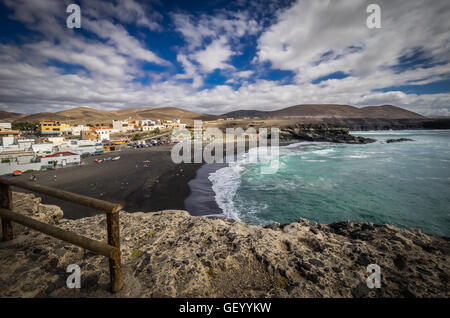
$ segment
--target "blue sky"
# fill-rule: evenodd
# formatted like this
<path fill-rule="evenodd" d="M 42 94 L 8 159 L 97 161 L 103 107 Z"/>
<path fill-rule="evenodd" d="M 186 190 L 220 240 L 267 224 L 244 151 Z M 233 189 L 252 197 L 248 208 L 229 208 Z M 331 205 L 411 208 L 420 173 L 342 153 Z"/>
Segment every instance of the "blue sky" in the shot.
<path fill-rule="evenodd" d="M 297 104 L 318 103 L 350 104 L 357 106 L 392 104 L 426 115 L 450 116 L 450 3 L 444 0 L 425 2 L 417 0 L 380 1 L 382 29 L 370 29 L 366 26 L 367 6 L 374 1 L 345 0 L 227 1 L 218 0 L 200 1 L 154 1 L 120 0 L 114 1 L 0 0 L 0 108 L 8 111 L 29 112 L 55 111 L 83 106 L 105 109 L 175 106 L 199 112 L 217 114 L 239 109 L 271 110 Z M 67 29 L 66 24 L 66 6 L 76 2 L 81 8 L 81 29 Z"/>

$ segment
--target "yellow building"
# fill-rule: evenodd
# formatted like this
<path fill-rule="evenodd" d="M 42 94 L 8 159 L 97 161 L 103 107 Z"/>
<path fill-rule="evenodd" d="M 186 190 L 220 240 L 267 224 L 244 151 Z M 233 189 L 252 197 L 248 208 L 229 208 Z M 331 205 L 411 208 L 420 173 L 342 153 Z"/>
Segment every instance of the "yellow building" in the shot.
<path fill-rule="evenodd" d="M 114 145 L 108 144 L 110 145 L 104 145 L 103 148 L 103 152 L 105 152 L 118 151 L 119 150 L 119 146 L 118 145 Z"/>
<path fill-rule="evenodd" d="M 93 141 L 98 139 L 98 135 L 95 131 L 91 130 L 82 130 L 80 136 L 81 136 L 81 140 L 89 140 Z"/>
<path fill-rule="evenodd" d="M 9 131 L 0 130 L 0 137 L 18 137 L 20 135 L 20 131 L 18 130 L 7 130 Z"/>
<path fill-rule="evenodd" d="M 71 128 L 71 126 L 67 124 L 62 123 L 53 121 L 46 121 L 40 123 L 40 133 L 44 135 L 60 135 L 63 131 L 63 129 L 67 128 Z"/>

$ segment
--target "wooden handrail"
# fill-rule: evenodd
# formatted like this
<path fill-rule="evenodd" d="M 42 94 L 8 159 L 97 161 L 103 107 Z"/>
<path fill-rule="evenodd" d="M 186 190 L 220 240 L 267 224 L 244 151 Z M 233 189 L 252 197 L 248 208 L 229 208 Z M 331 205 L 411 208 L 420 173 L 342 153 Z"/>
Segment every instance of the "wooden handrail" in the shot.
<path fill-rule="evenodd" d="M 0 208 L 0 215 L 2 218 L 6 218 L 20 224 L 32 229 L 73 244 L 92 251 L 98 254 L 108 257 L 114 256 L 117 252 L 117 248 L 102 242 L 85 237 L 77 234 L 37 220 L 15 212 L 2 208 Z"/>
<path fill-rule="evenodd" d="M 0 177 L 0 215 L 2 222 L 2 237 L 3 241 L 8 241 L 14 238 L 14 225 L 13 221 L 20 224 L 64 241 L 92 251 L 98 254 L 103 255 L 109 258 L 111 291 L 115 293 L 122 289 L 123 285 L 121 266 L 119 212 L 122 207 L 121 205 L 61 190 L 17 180 Z M 17 187 L 58 198 L 67 201 L 93 208 L 106 212 L 107 222 L 107 243 L 94 240 L 88 238 L 66 230 L 41 222 L 13 211 L 12 191 L 11 186 Z"/>

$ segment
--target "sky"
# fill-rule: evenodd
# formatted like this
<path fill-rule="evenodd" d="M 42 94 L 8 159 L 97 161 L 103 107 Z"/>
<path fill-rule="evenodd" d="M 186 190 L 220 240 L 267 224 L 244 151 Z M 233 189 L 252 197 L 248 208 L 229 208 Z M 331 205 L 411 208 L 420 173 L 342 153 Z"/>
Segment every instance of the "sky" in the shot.
<path fill-rule="evenodd" d="M 347 104 L 358 106 L 391 104 L 428 116 L 450 116 L 450 0 L 369 0 L 287 0 L 283 1 L 267 0 L 150 1 L 124 0 L 111 1 L 91 0 L 0 0 L 0 109 L 23 113 L 52 112 L 78 107 L 89 107 L 107 110 L 126 108 L 174 106 L 201 113 L 220 114 L 239 109 L 273 110 L 299 104 Z M 72 3 L 79 4 L 81 11 L 81 28 L 68 29 L 66 7 Z M 366 22 L 370 14 L 365 10 L 371 2 L 380 5 L 381 28 L 368 28 Z"/>

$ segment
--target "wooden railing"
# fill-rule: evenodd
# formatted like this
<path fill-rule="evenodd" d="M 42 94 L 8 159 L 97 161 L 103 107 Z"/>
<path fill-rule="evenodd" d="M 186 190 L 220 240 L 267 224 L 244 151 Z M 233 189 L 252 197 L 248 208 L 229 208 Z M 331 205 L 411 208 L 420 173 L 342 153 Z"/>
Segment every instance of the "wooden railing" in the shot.
<path fill-rule="evenodd" d="M 123 281 L 121 267 L 120 236 L 119 229 L 119 212 L 122 208 L 121 205 L 57 189 L 39 185 L 28 182 L 0 177 L 0 215 L 2 223 L 2 240 L 7 241 L 14 239 L 14 222 L 59 239 L 86 249 L 109 258 L 109 262 L 111 291 L 114 293 L 119 291 L 123 286 Z M 47 195 L 70 202 L 96 209 L 101 210 L 106 213 L 107 221 L 107 243 L 91 239 L 46 223 L 41 222 L 21 214 L 12 211 L 13 209 L 12 193 L 11 186 L 13 186 L 38 193 Z"/>

